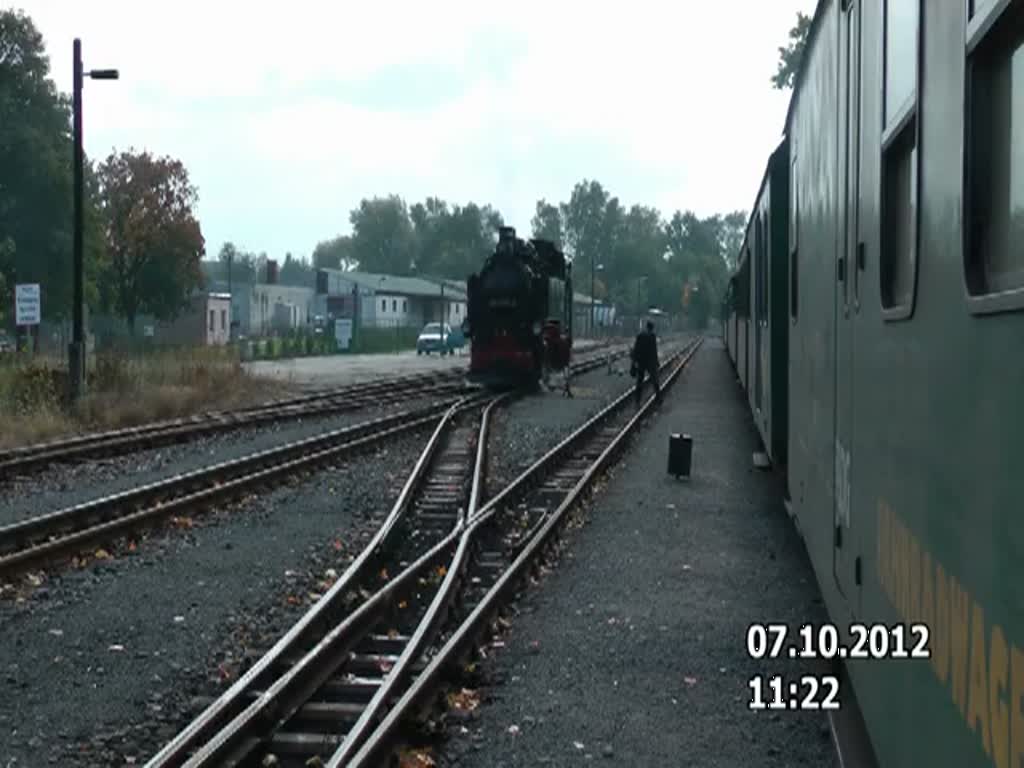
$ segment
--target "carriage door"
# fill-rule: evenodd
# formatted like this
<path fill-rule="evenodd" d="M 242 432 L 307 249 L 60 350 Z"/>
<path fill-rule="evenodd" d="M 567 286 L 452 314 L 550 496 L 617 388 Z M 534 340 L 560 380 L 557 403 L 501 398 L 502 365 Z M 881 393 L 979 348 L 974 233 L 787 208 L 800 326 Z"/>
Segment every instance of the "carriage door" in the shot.
<path fill-rule="evenodd" d="M 861 105 L 860 98 L 860 4 L 857 0 L 844 0 L 842 8 L 840 47 L 840 81 L 838 111 L 839 195 L 841 215 L 840 238 L 837 250 L 835 348 L 836 379 L 834 469 L 834 575 L 840 591 L 851 598 L 859 592 L 860 574 L 859 549 L 851 517 L 852 501 L 852 450 L 854 425 L 853 358 L 853 324 L 854 294 L 852 286 L 856 271 L 859 216 L 860 136 Z M 851 600 L 851 606 L 855 611 L 860 600 Z"/>

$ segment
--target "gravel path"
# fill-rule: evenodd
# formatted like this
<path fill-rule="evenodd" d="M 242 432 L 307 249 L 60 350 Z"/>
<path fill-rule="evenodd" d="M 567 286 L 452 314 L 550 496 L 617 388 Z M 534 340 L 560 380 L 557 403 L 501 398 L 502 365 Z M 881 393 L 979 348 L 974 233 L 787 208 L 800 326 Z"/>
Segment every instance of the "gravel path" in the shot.
<path fill-rule="evenodd" d="M 578 765 L 590 761 L 629 766 L 835 766 L 826 719 L 821 713 L 756 713 L 748 710 L 750 677 L 759 673 L 791 675 L 801 668 L 797 661 L 755 662 L 746 657 L 746 626 L 775 619 L 797 624 L 826 618 L 804 549 L 782 508 L 779 478 L 750 469 L 757 440 L 720 342 L 708 340 L 662 406 L 652 427 L 650 421 L 591 508 L 580 513 L 581 530 L 570 533 L 557 567 L 525 595 L 506 635 L 478 670 L 484 703 L 470 720 L 452 725 L 436 765 L 451 768 Z M 665 476 L 668 431 L 683 428 L 694 436 L 694 477 L 687 485 Z"/>
<path fill-rule="evenodd" d="M 607 367 L 602 367 L 572 379 L 573 398 L 567 398 L 557 391 L 522 398 L 497 412 L 492 427 L 492 448 L 488 455 L 488 489 L 500 489 L 561 441 L 576 428 L 628 389 L 634 387 L 635 381 L 628 376 L 629 360 L 623 357 L 613 363 L 613 373 L 609 375 Z M 667 349 L 661 352 L 663 359 Z"/>
<path fill-rule="evenodd" d="M 363 354 L 310 357 L 245 363 L 244 367 L 254 375 L 289 382 L 298 387 L 314 387 L 340 386 L 371 381 L 382 376 L 411 375 L 423 373 L 467 369 L 469 362 L 469 345 L 454 356 L 417 355 L 413 349 L 389 354 Z M 593 347 L 602 342 L 588 339 L 575 339 L 573 352 L 580 353 Z"/>
<path fill-rule="evenodd" d="M 385 406 L 372 407 L 328 417 L 317 417 L 213 434 L 184 443 L 149 449 L 116 457 L 55 466 L 44 473 L 24 476 L 0 487 L 0 525 L 63 508 L 221 462 L 395 413 L 396 409 L 412 409 L 450 397 L 444 394 Z"/>

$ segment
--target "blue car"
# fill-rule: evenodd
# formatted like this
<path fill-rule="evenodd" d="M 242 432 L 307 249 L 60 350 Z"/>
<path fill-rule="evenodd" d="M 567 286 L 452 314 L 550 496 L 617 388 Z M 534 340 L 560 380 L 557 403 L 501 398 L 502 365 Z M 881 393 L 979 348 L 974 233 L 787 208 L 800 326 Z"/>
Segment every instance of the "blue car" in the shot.
<path fill-rule="evenodd" d="M 442 355 L 453 354 L 454 350 L 460 348 L 464 345 L 464 338 L 461 332 L 454 331 L 448 324 L 430 323 L 423 328 L 416 342 L 417 355 L 427 354 L 438 352 Z"/>

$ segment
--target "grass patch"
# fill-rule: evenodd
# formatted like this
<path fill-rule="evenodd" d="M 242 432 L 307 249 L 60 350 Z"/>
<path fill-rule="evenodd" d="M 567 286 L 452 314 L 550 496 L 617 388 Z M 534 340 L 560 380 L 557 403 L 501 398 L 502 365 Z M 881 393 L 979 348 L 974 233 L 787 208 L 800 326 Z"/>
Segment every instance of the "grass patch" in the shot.
<path fill-rule="evenodd" d="M 250 376 L 242 366 L 236 349 L 203 347 L 177 350 L 165 349 L 132 353 L 99 353 L 91 364 L 88 379 L 88 395 L 72 408 L 69 404 L 68 373 L 61 363 L 44 359 L 9 358 L 0 362 L 0 449 L 50 440 L 83 432 L 127 427 L 149 422 L 190 416 L 199 413 L 240 407 L 288 395 L 286 385 Z"/>

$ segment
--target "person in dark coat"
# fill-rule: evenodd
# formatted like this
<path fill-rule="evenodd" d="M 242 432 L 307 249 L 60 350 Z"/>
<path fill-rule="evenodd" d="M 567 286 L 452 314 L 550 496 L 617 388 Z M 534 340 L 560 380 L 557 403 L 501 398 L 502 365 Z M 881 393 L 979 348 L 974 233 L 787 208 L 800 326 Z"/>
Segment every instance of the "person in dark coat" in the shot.
<path fill-rule="evenodd" d="M 632 368 L 637 379 L 636 388 L 636 399 L 638 406 L 641 402 L 645 374 L 649 375 L 655 389 L 656 398 L 660 400 L 660 387 L 658 373 L 658 357 L 657 344 L 653 322 L 647 321 L 646 329 L 637 335 L 631 352 Z"/>

